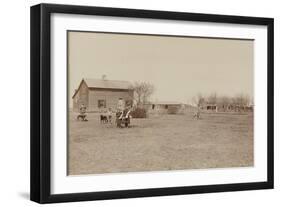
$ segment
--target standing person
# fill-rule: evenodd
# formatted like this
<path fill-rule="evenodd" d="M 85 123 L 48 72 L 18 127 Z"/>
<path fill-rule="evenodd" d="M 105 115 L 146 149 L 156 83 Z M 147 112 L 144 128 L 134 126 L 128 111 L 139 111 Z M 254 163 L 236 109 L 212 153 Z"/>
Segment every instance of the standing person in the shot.
<path fill-rule="evenodd" d="M 130 118 L 131 106 L 129 105 L 127 105 L 123 112 L 123 118 L 125 125 L 125 127 L 128 127 L 130 123 Z"/>
<path fill-rule="evenodd" d="M 122 125 L 123 112 L 125 108 L 125 103 L 123 99 L 121 98 L 120 97 L 117 104 L 116 119 L 116 123 L 118 128 L 122 128 L 122 126 L 121 123 Z"/>
<path fill-rule="evenodd" d="M 117 111 L 124 111 L 125 107 L 125 103 L 123 99 L 121 98 L 119 98 L 117 105 Z"/>
<path fill-rule="evenodd" d="M 201 118 L 200 111 L 200 107 L 198 107 L 196 112 L 194 114 L 193 118 L 196 118 L 197 120 Z"/>
<path fill-rule="evenodd" d="M 108 120 L 109 123 L 112 124 L 112 112 L 111 108 L 108 108 L 107 114 Z"/>

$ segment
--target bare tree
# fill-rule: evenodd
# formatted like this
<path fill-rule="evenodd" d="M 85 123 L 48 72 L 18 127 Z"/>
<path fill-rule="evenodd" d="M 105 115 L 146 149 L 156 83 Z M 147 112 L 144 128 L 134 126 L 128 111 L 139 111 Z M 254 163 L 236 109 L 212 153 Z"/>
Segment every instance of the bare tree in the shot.
<path fill-rule="evenodd" d="M 203 96 L 201 95 L 203 94 L 198 93 L 197 95 L 192 98 L 192 102 L 194 106 L 195 104 L 198 108 L 204 104 L 205 100 Z"/>
<path fill-rule="evenodd" d="M 221 99 L 221 104 L 225 106 L 229 105 L 231 102 L 231 98 L 227 96 L 222 96 Z"/>
<path fill-rule="evenodd" d="M 235 103 L 237 105 L 244 106 L 248 106 L 250 103 L 250 97 L 247 95 L 243 94 L 239 94 L 234 97 L 233 98 L 233 103 Z"/>
<path fill-rule="evenodd" d="M 254 97 L 252 97 L 251 96 L 249 105 L 254 105 Z"/>
<path fill-rule="evenodd" d="M 207 100 L 209 104 L 217 104 L 217 94 L 215 93 L 211 93 L 213 94 L 210 94 Z"/>
<path fill-rule="evenodd" d="M 134 97 L 138 107 L 142 106 L 147 103 L 148 103 L 150 97 L 153 93 L 155 89 L 153 85 L 151 83 L 145 82 L 135 82 L 131 87 L 134 91 Z"/>

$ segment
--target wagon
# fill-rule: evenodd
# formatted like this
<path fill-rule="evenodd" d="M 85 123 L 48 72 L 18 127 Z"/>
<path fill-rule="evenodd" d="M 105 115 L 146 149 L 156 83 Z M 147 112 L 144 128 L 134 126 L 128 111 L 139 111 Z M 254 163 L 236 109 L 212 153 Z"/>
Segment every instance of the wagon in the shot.
<path fill-rule="evenodd" d="M 122 112 L 117 112 L 116 115 L 116 123 L 117 127 L 122 128 L 122 125 L 126 126 L 124 127 L 129 127 L 130 123 L 130 119 L 131 119 L 129 114 L 130 112 L 129 110 L 126 114 L 125 111 Z"/>

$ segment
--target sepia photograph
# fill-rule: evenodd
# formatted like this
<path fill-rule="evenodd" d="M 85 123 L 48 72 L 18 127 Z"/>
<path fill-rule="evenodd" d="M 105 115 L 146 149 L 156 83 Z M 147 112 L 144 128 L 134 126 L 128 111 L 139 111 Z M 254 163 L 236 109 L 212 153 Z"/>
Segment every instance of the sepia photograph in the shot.
<path fill-rule="evenodd" d="M 67 35 L 67 102 L 68 106 L 67 115 L 67 175 L 82 175 L 116 173 L 125 173 L 186 170 L 208 170 L 220 168 L 242 168 L 254 166 L 254 78 L 254 39 L 240 39 L 205 37 L 118 33 L 87 31 L 76 31 L 68 30 Z"/>
<path fill-rule="evenodd" d="M 39 4 L 31 7 L 30 30 L 30 128 L 30 200 L 40 203 L 69 202 L 193 194 L 270 189 L 274 189 L 274 19 L 254 16 L 236 16 L 229 14 L 219 14 L 191 13 L 187 11 L 150 10 L 126 8 L 55 4 Z"/>

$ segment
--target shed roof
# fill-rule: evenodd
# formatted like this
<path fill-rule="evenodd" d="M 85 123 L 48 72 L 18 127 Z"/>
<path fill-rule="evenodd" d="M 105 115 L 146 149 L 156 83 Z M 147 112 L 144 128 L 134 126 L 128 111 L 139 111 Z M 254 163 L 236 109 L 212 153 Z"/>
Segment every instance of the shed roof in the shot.
<path fill-rule="evenodd" d="M 88 79 L 82 79 L 77 90 L 75 90 L 75 92 L 72 97 L 73 99 L 79 90 L 83 82 L 85 82 L 88 88 L 92 88 L 109 89 L 116 89 L 129 90 L 131 85 L 132 84 L 128 81 L 113 80 L 95 79 L 90 79 L 86 78 Z"/>
<path fill-rule="evenodd" d="M 155 101 L 157 102 L 152 102 L 149 104 L 162 105 L 181 105 L 184 103 L 173 101 Z"/>
<path fill-rule="evenodd" d="M 115 89 L 129 89 L 131 85 L 131 83 L 129 81 L 113 80 L 94 79 L 93 79 L 84 79 L 85 82 L 89 88 L 98 88 Z"/>

